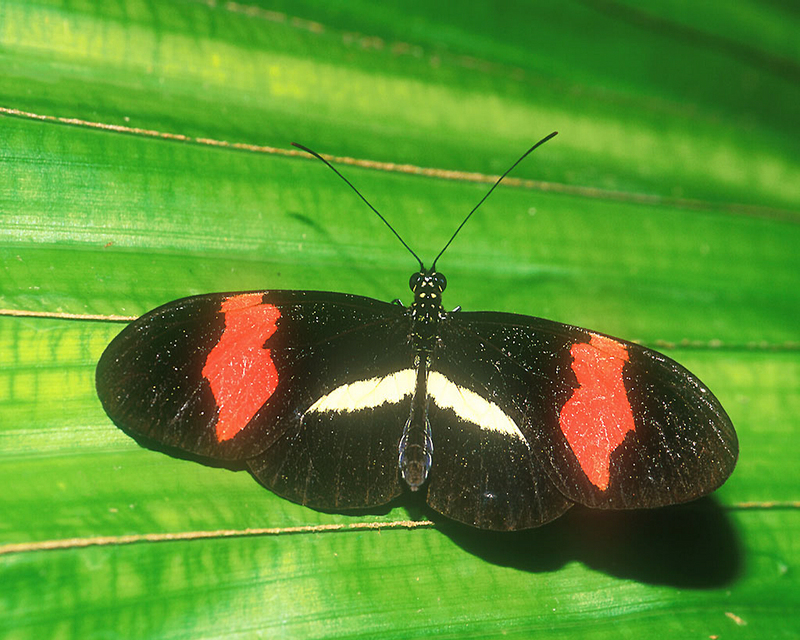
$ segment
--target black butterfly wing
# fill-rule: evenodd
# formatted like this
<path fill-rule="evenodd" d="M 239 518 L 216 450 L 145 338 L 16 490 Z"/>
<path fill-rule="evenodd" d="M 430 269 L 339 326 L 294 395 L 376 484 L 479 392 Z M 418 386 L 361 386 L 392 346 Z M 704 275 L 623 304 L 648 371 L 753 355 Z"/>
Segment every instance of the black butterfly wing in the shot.
<path fill-rule="evenodd" d="M 255 476 L 275 492 L 297 502 L 323 508 L 361 508 L 386 503 L 402 491 L 398 470 L 398 444 L 408 417 L 416 379 L 410 313 L 402 307 L 346 294 L 294 291 L 201 295 L 167 304 L 132 323 L 108 346 L 97 367 L 97 390 L 107 414 L 125 431 L 211 459 L 246 460 Z M 575 502 L 602 508 L 652 507 L 694 499 L 723 484 L 735 465 L 738 446 L 733 426 L 716 399 L 692 374 L 667 357 L 634 344 L 543 319 L 499 313 L 452 313 L 440 322 L 437 348 L 428 381 L 429 414 L 434 446 L 427 498 L 433 508 L 456 520 L 491 529 L 520 529 L 540 525 L 560 515 Z"/>
<path fill-rule="evenodd" d="M 434 451 L 428 486 L 427 501 L 432 508 L 454 520 L 484 529 L 513 530 L 536 527 L 557 518 L 572 506 L 573 502 L 566 498 L 551 481 L 531 449 L 530 443 L 510 431 L 481 428 L 471 418 L 457 415 L 452 411 L 434 405 L 430 409 Z M 459 380 L 454 374 L 452 380 Z"/>
<path fill-rule="evenodd" d="M 413 358 L 408 341 L 410 322 L 403 307 L 366 298 L 344 294 L 298 291 L 259 292 L 202 295 L 172 302 L 144 315 L 124 329 L 111 343 L 99 361 L 96 373 L 97 392 L 108 415 L 124 431 L 207 458 L 222 460 L 245 460 L 259 479 L 276 493 L 301 503 L 326 508 L 352 508 L 384 504 L 402 491 L 397 472 L 397 445 L 409 412 L 410 396 L 350 414 L 308 411 L 315 402 L 336 387 L 361 379 L 379 377 L 411 366 Z"/>
<path fill-rule="evenodd" d="M 465 381 L 486 398 L 497 402 L 518 423 L 533 460 L 562 495 L 571 501 L 598 508 L 648 508 L 692 500 L 718 488 L 732 472 L 738 455 L 738 443 L 732 423 L 716 398 L 694 375 L 668 357 L 639 345 L 548 320 L 518 315 L 487 313 L 451 313 L 441 328 L 442 344 L 438 366 L 449 368 L 453 376 L 459 371 L 471 372 L 472 382 Z M 516 475 L 528 477 L 528 460 L 521 465 L 510 459 Z"/>

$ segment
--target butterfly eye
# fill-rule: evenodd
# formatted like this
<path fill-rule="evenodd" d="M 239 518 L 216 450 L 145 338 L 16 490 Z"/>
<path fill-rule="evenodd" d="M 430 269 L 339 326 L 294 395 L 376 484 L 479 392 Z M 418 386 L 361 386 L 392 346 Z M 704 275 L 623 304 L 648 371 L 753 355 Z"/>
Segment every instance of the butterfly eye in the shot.
<path fill-rule="evenodd" d="M 416 292 L 417 289 L 424 277 L 424 274 L 419 272 L 411 275 L 409 282 L 409 286 L 412 292 Z"/>
<path fill-rule="evenodd" d="M 440 291 L 444 291 L 446 289 L 447 283 L 446 277 L 442 274 L 438 272 L 434 274 L 434 280 L 437 287 Z"/>

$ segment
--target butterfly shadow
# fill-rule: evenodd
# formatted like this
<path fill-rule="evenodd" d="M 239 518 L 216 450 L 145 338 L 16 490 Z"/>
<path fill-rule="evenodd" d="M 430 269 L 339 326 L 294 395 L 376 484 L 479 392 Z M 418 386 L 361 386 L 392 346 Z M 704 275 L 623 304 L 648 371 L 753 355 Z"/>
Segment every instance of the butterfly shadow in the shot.
<path fill-rule="evenodd" d="M 249 470 L 246 460 L 226 460 L 207 457 L 184 450 L 177 447 L 165 444 L 145 435 L 139 434 L 120 426 L 117 427 L 131 438 L 141 447 L 155 452 L 164 454 L 176 459 L 197 463 L 207 467 L 225 469 L 236 472 Z"/>
<path fill-rule="evenodd" d="M 492 563 L 531 572 L 556 571 L 571 561 L 578 561 L 591 568 L 620 578 L 690 589 L 719 588 L 735 581 L 742 571 L 744 562 L 742 545 L 726 514 L 714 498 L 705 498 L 689 504 L 650 510 L 626 511 L 598 511 L 576 506 L 559 519 L 540 528 L 514 532 L 489 532 L 472 529 L 433 514 L 429 515 L 439 529 L 465 550 Z"/>
<path fill-rule="evenodd" d="M 384 281 L 376 276 L 377 270 L 364 263 L 363 259 L 355 256 L 341 241 L 337 241 L 331 233 L 328 227 L 304 214 L 290 211 L 286 213 L 287 217 L 313 230 L 317 237 L 323 239 L 347 268 L 351 272 L 357 276 L 358 280 L 376 291 L 382 291 L 385 287 Z"/>
<path fill-rule="evenodd" d="M 386 515 L 401 502 L 413 520 L 431 519 L 437 529 L 466 551 L 491 563 L 534 573 L 556 571 L 572 561 L 578 561 L 593 569 L 618 577 L 649 583 L 696 589 L 717 588 L 732 583 L 741 573 L 744 561 L 742 545 L 725 512 L 712 496 L 688 504 L 649 510 L 627 511 L 592 510 L 577 506 L 556 520 L 536 529 L 508 532 L 480 530 L 451 520 L 439 514 L 426 505 L 424 494 L 405 494 L 387 505 L 347 511 L 348 516 Z M 140 446 L 178 458 L 232 471 L 243 471 L 248 468 L 245 461 L 224 461 L 206 458 L 160 443 L 140 434 L 128 433 Z M 327 513 L 342 513 L 338 510 L 315 509 Z"/>

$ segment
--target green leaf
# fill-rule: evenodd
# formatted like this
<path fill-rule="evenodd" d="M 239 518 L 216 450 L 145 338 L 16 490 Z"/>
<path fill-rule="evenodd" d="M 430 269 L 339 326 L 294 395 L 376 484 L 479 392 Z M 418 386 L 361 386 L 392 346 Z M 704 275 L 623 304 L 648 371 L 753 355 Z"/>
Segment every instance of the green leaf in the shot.
<path fill-rule="evenodd" d="M 10 0 L 0 6 L 0 482 L 0 633 L 4 638 L 165 637 L 529 637 L 540 631 L 556 637 L 793 637 L 798 627 L 800 500 L 795 444 L 800 428 L 800 140 L 796 105 L 800 103 L 800 14 L 781 3 L 704 3 L 611 1 L 442 3 L 140 1 Z M 416 263 L 370 211 L 325 167 L 289 146 L 295 140 L 336 157 L 338 166 L 428 263 L 489 186 L 528 146 L 554 129 L 561 133 L 526 160 L 474 216 L 438 264 L 448 276 L 447 305 L 539 315 L 632 339 L 663 350 L 701 376 L 727 408 L 740 435 L 741 457 L 733 477 L 713 498 L 679 508 L 632 514 L 574 511 L 536 531 L 497 536 L 448 523 L 411 498 L 367 514 L 319 513 L 264 491 L 248 473 L 208 467 L 143 448 L 110 424 L 94 393 L 94 365 L 122 324 L 111 316 L 134 316 L 180 296 L 213 291 L 282 288 L 334 290 L 408 301 L 407 280 Z"/>

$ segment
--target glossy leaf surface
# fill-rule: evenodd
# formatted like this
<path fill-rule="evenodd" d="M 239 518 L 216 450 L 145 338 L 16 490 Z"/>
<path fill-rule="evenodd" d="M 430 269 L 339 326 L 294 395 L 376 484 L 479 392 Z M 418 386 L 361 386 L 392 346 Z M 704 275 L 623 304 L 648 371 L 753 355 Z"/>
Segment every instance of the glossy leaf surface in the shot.
<path fill-rule="evenodd" d="M 711 2 L 690 10 L 676 2 L 428 3 L 419 2 L 259 3 L 19 0 L 0 6 L 0 372 L 0 636 L 11 638 L 274 636 L 294 637 L 529 636 L 542 631 L 553 637 L 794 637 L 797 627 L 800 502 L 796 448 L 800 411 L 800 162 L 796 105 L 800 103 L 798 13 L 779 4 Z M 330 171 L 289 147 L 294 140 L 339 158 L 339 167 L 428 262 L 491 183 L 533 142 L 554 129 L 561 133 L 527 160 L 471 221 L 438 265 L 448 277 L 447 306 L 526 313 L 580 325 L 663 349 L 706 382 L 727 408 L 741 439 L 740 466 L 712 500 L 651 513 L 601 514 L 576 510 L 549 527 L 508 537 L 469 531 L 440 519 L 410 498 L 378 513 L 347 515 L 315 512 L 273 496 L 243 471 L 206 467 L 141 447 L 110 424 L 93 392 L 96 359 L 121 326 L 107 317 L 138 315 L 165 301 L 200 292 L 273 288 L 321 289 L 409 301 L 406 282 L 416 264 L 383 226 Z M 402 524 L 431 518 L 429 527 Z"/>

